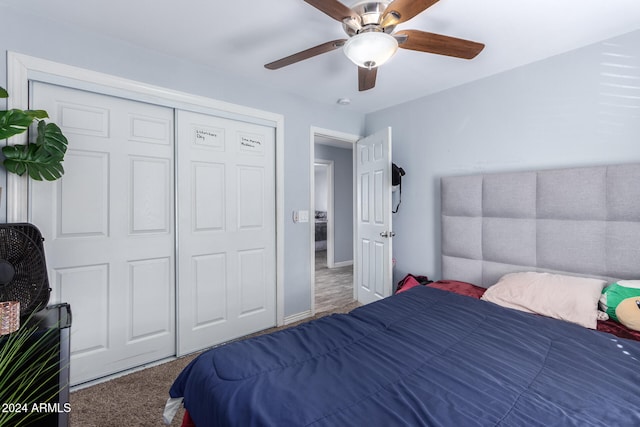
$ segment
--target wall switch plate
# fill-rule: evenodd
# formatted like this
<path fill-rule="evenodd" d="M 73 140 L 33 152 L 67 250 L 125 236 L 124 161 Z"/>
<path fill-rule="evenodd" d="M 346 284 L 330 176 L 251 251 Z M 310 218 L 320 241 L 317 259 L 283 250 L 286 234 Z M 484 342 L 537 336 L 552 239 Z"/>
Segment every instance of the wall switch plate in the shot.
<path fill-rule="evenodd" d="M 299 211 L 293 211 L 292 214 L 292 219 L 294 223 L 308 223 L 309 221 L 309 211 L 307 210 L 301 210 Z"/>

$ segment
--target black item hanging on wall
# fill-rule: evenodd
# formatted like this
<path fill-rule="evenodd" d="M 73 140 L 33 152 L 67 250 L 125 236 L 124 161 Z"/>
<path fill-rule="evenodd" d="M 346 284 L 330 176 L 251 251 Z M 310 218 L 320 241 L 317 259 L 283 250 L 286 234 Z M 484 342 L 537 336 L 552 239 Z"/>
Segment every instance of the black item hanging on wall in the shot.
<path fill-rule="evenodd" d="M 406 174 L 403 168 L 398 166 L 394 163 L 392 163 L 392 186 L 399 186 L 399 199 L 398 203 L 396 207 L 391 213 L 397 213 L 399 209 L 401 202 L 401 195 L 402 191 L 401 187 L 402 177 Z"/>

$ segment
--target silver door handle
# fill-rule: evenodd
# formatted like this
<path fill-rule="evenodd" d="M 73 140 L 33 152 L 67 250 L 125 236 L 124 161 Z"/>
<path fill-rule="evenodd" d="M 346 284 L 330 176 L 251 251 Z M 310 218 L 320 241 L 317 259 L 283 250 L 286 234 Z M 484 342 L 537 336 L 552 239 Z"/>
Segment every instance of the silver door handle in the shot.
<path fill-rule="evenodd" d="M 385 232 L 381 232 L 380 235 L 382 237 L 387 238 L 395 236 L 395 232 L 389 231 L 383 231 Z"/>

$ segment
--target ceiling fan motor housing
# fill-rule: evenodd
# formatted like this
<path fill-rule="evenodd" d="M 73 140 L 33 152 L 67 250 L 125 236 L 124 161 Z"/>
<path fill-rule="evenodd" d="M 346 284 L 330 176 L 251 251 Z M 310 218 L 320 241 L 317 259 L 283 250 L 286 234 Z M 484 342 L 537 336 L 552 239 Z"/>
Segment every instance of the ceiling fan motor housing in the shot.
<path fill-rule="evenodd" d="M 384 28 L 381 26 L 383 14 L 391 1 L 381 1 L 377 2 L 365 1 L 356 4 L 351 8 L 358 16 L 345 19 L 343 22 L 343 28 L 346 33 L 350 37 L 362 32 L 373 31 L 391 33 L 394 29 L 396 25 L 390 25 Z"/>

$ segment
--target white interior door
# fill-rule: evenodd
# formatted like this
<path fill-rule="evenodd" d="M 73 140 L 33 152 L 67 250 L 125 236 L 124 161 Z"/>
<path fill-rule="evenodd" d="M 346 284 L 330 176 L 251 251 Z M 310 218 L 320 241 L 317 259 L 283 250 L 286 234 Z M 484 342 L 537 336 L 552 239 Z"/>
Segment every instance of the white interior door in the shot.
<path fill-rule="evenodd" d="M 173 109 L 42 83 L 34 83 L 31 88 L 31 108 L 46 109 L 68 138 L 69 146 L 64 165 L 65 175 L 56 182 L 30 182 L 29 221 L 39 227 L 43 235 L 53 301 L 70 302 L 73 315 L 71 331 L 71 384 L 77 384 L 175 354 L 175 324 L 173 148 Z"/>
<path fill-rule="evenodd" d="M 178 247 L 178 355 L 185 354 L 260 330 L 274 326 L 276 322 L 275 303 L 276 299 L 275 128 L 184 111 L 177 111 Z"/>
<path fill-rule="evenodd" d="M 357 298 L 360 303 L 366 304 L 391 295 L 392 289 L 392 245 L 391 170 L 391 127 L 356 142 L 356 156 L 354 172 L 356 177 L 356 233 L 355 256 L 356 264 L 354 268 Z"/>

